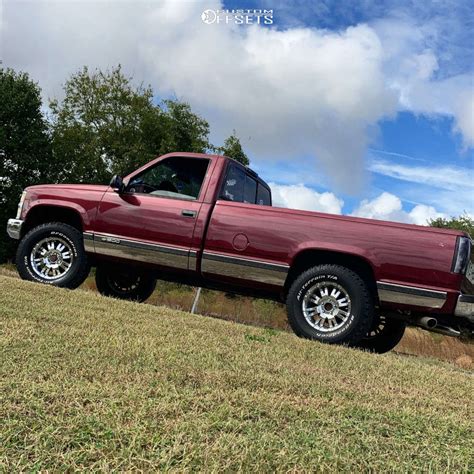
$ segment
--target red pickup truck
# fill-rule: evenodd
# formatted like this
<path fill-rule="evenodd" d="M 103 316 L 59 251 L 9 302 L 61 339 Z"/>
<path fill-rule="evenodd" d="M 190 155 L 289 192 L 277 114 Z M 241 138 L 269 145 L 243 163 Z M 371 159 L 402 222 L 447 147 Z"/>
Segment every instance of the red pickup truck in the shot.
<path fill-rule="evenodd" d="M 96 280 L 99 291 L 106 295 L 143 301 L 154 291 L 156 278 L 287 302 L 289 324 L 297 335 L 321 341 L 360 347 L 377 352 L 388 351 L 397 344 L 408 324 L 450 335 L 472 337 L 474 325 L 474 279 L 470 237 L 462 232 L 343 216 L 272 207 L 270 188 L 255 172 L 224 156 L 187 153 L 172 153 L 160 157 L 123 178 L 114 176 L 109 186 L 91 185 L 40 185 L 27 188 L 22 195 L 16 219 L 8 220 L 9 236 L 20 240 L 17 253 L 17 268 L 22 278 L 66 288 L 77 288 L 88 275 L 91 265 L 96 267 Z"/>

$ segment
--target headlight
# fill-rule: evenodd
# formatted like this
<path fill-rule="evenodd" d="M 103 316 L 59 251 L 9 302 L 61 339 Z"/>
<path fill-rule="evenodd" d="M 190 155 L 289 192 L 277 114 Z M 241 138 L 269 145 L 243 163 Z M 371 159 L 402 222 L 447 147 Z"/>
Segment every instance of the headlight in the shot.
<path fill-rule="evenodd" d="M 25 191 L 23 191 L 19 202 L 18 207 L 16 218 L 16 219 L 20 219 L 25 199 L 27 192 Z"/>
<path fill-rule="evenodd" d="M 464 237 L 458 237 L 453 263 L 453 273 L 465 274 L 470 260 L 471 250 L 471 239 L 467 237 L 463 236 Z"/>

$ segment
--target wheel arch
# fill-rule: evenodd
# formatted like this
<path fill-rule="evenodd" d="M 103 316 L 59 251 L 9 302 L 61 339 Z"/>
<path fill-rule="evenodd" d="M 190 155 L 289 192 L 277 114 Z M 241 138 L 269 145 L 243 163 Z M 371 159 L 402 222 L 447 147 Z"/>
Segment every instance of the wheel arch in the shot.
<path fill-rule="evenodd" d="M 288 292 L 294 280 L 303 272 L 315 266 L 325 264 L 333 264 L 345 267 L 357 273 L 368 285 L 374 297 L 376 302 L 378 302 L 378 294 L 376 280 L 376 273 L 370 261 L 363 256 L 356 254 L 339 251 L 313 248 L 309 248 L 301 251 L 294 256 L 285 282 L 284 289 L 285 297 Z"/>
<path fill-rule="evenodd" d="M 48 204 L 39 204 L 29 209 L 28 213 L 25 217 L 25 222 L 22 229 L 22 236 L 26 234 L 31 229 L 39 225 L 51 222 L 58 222 L 72 226 L 81 232 L 84 230 L 84 223 L 80 211 L 71 206 L 67 206 Z"/>

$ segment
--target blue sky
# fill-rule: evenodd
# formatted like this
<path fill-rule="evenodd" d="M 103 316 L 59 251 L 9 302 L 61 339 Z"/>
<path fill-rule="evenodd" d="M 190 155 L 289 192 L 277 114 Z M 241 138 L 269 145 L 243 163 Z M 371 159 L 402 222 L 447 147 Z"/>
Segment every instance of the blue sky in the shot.
<path fill-rule="evenodd" d="M 395 119 L 383 121 L 379 124 L 379 135 L 366 153 L 367 170 L 370 174 L 368 185 L 358 194 L 348 194 L 341 191 L 336 194 L 344 200 L 343 213 L 350 214 L 361 199 L 373 199 L 385 191 L 395 194 L 401 199 L 404 209 L 409 209 L 418 204 L 426 204 L 434 207 L 447 215 L 457 215 L 465 212 L 474 214 L 474 195 L 466 195 L 466 201 L 464 206 L 457 201 L 451 206 L 443 200 L 446 185 L 443 181 L 443 176 L 439 175 L 440 186 L 395 178 L 370 169 L 372 163 L 381 161 L 390 165 L 402 165 L 408 169 L 427 168 L 437 169 L 447 167 L 457 170 L 474 184 L 474 160 L 472 149 L 464 150 L 459 135 L 453 133 L 453 118 L 429 118 L 408 112 L 400 112 Z M 322 170 L 320 175 L 311 165 L 311 159 L 303 157 L 302 162 L 310 164 L 305 168 L 299 161 L 293 164 L 288 161 L 267 163 L 260 162 L 256 156 L 252 162 L 261 175 L 270 181 L 285 184 L 303 183 L 319 192 L 332 191 L 331 185 L 326 182 Z"/>
<path fill-rule="evenodd" d="M 474 215 L 474 188 L 468 189 L 459 199 L 453 200 L 451 194 L 457 194 L 439 175 L 439 183 L 422 183 L 414 176 L 414 181 L 388 175 L 374 169 L 372 164 L 382 162 L 387 165 L 400 165 L 413 170 L 428 168 L 435 169 L 451 168 L 466 176 L 466 180 L 474 185 L 474 156 L 472 147 L 466 147 L 460 133 L 456 131 L 455 119 L 451 116 L 440 114 L 425 114 L 409 111 L 399 111 L 395 116 L 379 122 L 376 136 L 366 153 L 367 170 L 370 174 L 368 182 L 362 191 L 354 195 L 339 191 L 337 195 L 344 200 L 343 213 L 351 213 L 357 206 L 361 198 L 370 200 L 387 191 L 399 197 L 405 210 L 420 204 L 432 206 L 444 214 L 449 215 L 466 212 Z M 311 27 L 337 31 L 366 22 L 374 22 L 387 17 L 404 18 L 408 21 L 431 21 L 440 26 L 442 39 L 431 37 L 426 42 L 438 55 L 438 68 L 433 74 L 433 78 L 441 79 L 460 74 L 474 74 L 474 3 L 461 1 L 451 2 L 422 2 L 397 0 L 381 2 L 359 1 L 286 2 L 280 1 L 246 2 L 246 8 L 260 8 L 273 9 L 276 28 L 283 30 L 293 27 Z M 256 157 L 255 162 L 262 174 L 266 174 L 271 181 L 287 184 L 289 175 L 297 176 L 296 182 L 301 182 L 299 166 L 293 167 L 284 162 L 274 162 L 271 166 L 261 165 Z M 332 190 L 322 177 L 307 178 L 304 183 L 319 192 Z M 242 8 L 241 2 L 225 1 L 225 8 L 232 9 Z M 313 174 L 309 170 L 303 175 Z"/>
<path fill-rule="evenodd" d="M 281 0 L 243 1 L 204 0 L 200 1 L 97 1 L 4 0 L 1 27 L 3 65 L 29 72 L 42 88 L 45 98 L 61 97 L 64 80 L 84 65 L 105 69 L 119 64 L 139 83 L 151 84 L 157 97 L 175 97 L 186 101 L 210 122 L 212 143 L 221 144 L 235 129 L 257 172 L 271 183 L 277 205 L 423 224 L 430 218 L 474 212 L 474 119 L 473 68 L 474 3 L 466 0 L 425 1 L 405 0 L 329 0 L 285 2 Z M 207 24 L 201 20 L 204 9 L 261 8 L 274 10 L 274 25 Z"/>

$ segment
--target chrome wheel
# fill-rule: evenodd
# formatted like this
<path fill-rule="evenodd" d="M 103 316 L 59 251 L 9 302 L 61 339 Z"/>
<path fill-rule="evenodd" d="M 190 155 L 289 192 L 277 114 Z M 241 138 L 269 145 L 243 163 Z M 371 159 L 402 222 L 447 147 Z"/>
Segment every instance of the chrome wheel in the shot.
<path fill-rule="evenodd" d="M 332 282 L 324 281 L 316 284 L 308 290 L 302 302 L 302 309 L 304 317 L 310 326 L 319 331 L 328 333 L 340 329 L 346 322 L 350 316 L 351 312 L 351 300 L 347 292 L 341 285 Z"/>
<path fill-rule="evenodd" d="M 74 258 L 71 246 L 66 240 L 58 237 L 47 237 L 35 244 L 30 254 L 30 261 L 31 267 L 36 274 L 43 279 L 50 281 L 58 280 L 64 276 L 71 268 Z"/>

